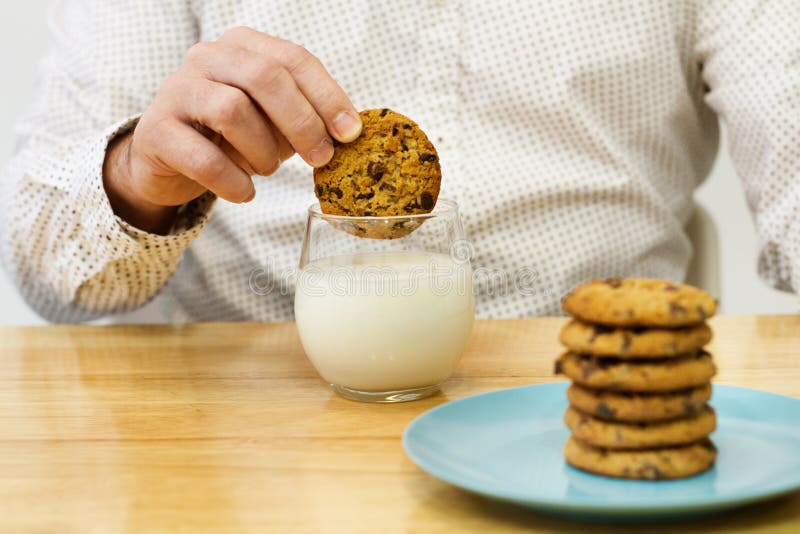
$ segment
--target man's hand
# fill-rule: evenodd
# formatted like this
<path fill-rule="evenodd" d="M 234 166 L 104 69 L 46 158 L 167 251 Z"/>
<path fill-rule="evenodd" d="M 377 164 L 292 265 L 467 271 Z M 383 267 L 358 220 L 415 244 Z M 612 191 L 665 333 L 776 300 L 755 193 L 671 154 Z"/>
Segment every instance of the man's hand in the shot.
<path fill-rule="evenodd" d="M 116 140 L 109 148 L 104 167 L 104 184 L 114 211 L 134 226 L 156 233 L 168 232 L 177 207 L 199 196 L 208 190 L 229 201 L 238 203 L 250 201 L 256 195 L 251 175 L 270 175 L 296 151 L 308 164 L 316 167 L 326 164 L 334 154 L 331 136 L 342 142 L 352 141 L 360 134 L 361 122 L 350 100 L 317 58 L 298 45 L 243 27 L 229 30 L 215 42 L 200 42 L 189 50 L 181 67 L 165 80 L 133 132 Z"/>

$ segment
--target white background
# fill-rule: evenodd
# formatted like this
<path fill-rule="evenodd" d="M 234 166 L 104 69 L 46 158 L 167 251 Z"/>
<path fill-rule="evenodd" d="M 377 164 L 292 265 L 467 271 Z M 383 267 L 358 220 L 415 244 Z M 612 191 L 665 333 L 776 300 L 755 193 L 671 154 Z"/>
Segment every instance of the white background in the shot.
<path fill-rule="evenodd" d="M 713 172 L 697 194 L 696 199 L 707 207 L 715 221 L 721 240 L 721 310 L 726 313 L 790 313 L 798 311 L 798 297 L 771 290 L 757 278 L 755 270 L 756 253 L 753 227 L 736 174 L 723 144 Z M 12 154 L 14 146 L 13 126 L 17 118 L 27 107 L 34 84 L 38 62 L 46 49 L 48 37 L 45 16 L 48 0 L 27 0 L 23 2 L 0 2 L 0 70 L 3 78 L 0 102 L 0 165 L 4 165 Z M 0 277 L 0 324 L 42 324 L 42 320 L 26 306 L 3 273 Z"/>

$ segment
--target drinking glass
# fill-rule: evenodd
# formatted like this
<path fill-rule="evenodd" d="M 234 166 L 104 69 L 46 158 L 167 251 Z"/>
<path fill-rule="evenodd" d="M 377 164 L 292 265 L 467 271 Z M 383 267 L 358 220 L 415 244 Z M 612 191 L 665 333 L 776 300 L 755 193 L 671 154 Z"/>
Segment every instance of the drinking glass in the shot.
<path fill-rule="evenodd" d="M 304 350 L 320 375 L 339 394 L 350 399 L 369 402 L 399 402 L 419 399 L 433 394 L 454 371 L 470 334 L 474 317 L 474 300 L 470 262 L 471 248 L 466 240 L 457 205 L 453 200 L 440 199 L 431 213 L 404 216 L 358 217 L 327 215 L 315 204 L 309 208 L 294 301 L 296 323 Z"/>

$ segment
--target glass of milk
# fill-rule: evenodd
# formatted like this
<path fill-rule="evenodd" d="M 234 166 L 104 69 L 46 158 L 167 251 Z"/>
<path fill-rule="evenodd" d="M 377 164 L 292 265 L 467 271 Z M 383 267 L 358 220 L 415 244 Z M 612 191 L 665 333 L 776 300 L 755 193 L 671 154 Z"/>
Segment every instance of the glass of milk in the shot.
<path fill-rule="evenodd" d="M 418 399 L 434 394 L 455 369 L 470 333 L 474 316 L 474 303 L 470 254 L 456 202 L 440 198 L 433 212 L 427 214 L 385 217 L 348 217 L 323 214 L 315 203 L 309 210 L 295 294 L 296 323 L 305 352 L 319 373 L 339 394 L 350 399 L 369 402 L 400 402 Z"/>

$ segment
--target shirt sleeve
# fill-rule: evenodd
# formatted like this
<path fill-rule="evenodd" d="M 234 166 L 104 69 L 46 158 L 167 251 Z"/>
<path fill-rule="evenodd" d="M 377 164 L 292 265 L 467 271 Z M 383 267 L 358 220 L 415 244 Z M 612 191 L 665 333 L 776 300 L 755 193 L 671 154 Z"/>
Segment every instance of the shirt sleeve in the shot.
<path fill-rule="evenodd" d="M 187 48 L 197 41 L 197 28 L 188 2 L 169 0 L 125 1 L 93 0 L 69 0 L 55 3 L 48 18 L 53 46 L 42 64 L 32 111 L 18 124 L 18 149 L 2 176 L 2 248 L 4 265 L 27 302 L 43 317 L 56 322 L 77 322 L 141 306 L 154 296 L 173 274 L 184 250 L 199 233 L 213 205 L 214 197 L 209 193 L 181 208 L 176 223 L 168 236 L 153 235 L 128 225 L 113 213 L 103 186 L 102 168 L 108 143 L 115 136 L 135 126 L 136 116 L 144 110 L 161 81 L 178 66 Z"/>
<path fill-rule="evenodd" d="M 754 217 L 759 246 L 758 269 L 760 276 L 773 287 L 787 291 L 800 292 L 800 2 L 785 0 L 762 1 L 738 0 L 700 2 L 696 50 L 702 64 L 703 78 L 709 89 L 705 100 L 717 112 L 728 127 L 732 160 L 743 182 L 747 201 Z"/>

